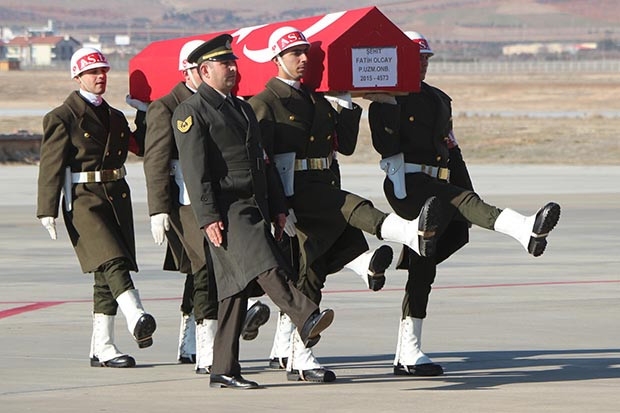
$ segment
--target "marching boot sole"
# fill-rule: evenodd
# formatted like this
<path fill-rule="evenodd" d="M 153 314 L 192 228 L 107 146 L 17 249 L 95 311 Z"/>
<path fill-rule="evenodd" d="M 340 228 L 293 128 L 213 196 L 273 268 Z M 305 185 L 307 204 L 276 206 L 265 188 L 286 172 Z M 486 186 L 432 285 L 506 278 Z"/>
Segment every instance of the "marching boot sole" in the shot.
<path fill-rule="evenodd" d="M 424 257 L 430 257 L 435 255 L 436 251 L 436 246 L 438 238 L 438 230 L 440 225 L 441 215 L 441 204 L 439 199 L 433 196 L 427 199 L 422 208 L 419 216 L 418 235 L 420 255 Z"/>
<path fill-rule="evenodd" d="M 324 330 L 330 326 L 333 321 L 334 317 L 334 313 L 332 309 L 327 309 L 320 312 L 320 317 L 307 333 L 307 337 L 304 339 L 302 338 L 304 345 L 308 348 L 310 348 L 317 344 L 320 339 L 320 333 Z M 299 335 L 302 335 L 301 331 Z"/>
<path fill-rule="evenodd" d="M 259 328 L 269 320 L 270 316 L 270 310 L 268 306 L 257 301 L 247 312 L 241 334 L 242 339 L 247 341 L 254 340 L 258 336 Z"/>
<path fill-rule="evenodd" d="M 528 244 L 528 252 L 535 257 L 542 255 L 546 249 L 547 243 L 547 237 L 549 233 L 556 225 L 559 220 L 561 209 L 559 204 L 552 202 L 547 204 L 537 212 L 529 243 Z"/>
<path fill-rule="evenodd" d="M 368 278 L 369 288 L 373 291 L 378 291 L 382 289 L 385 284 L 386 279 L 385 276 L 385 271 L 389 266 L 393 259 L 393 252 L 392 248 L 386 245 L 383 245 L 376 250 L 371 259 L 369 266 L 369 271 Z"/>
<path fill-rule="evenodd" d="M 136 325 L 134 329 L 134 338 L 138 344 L 139 349 L 150 347 L 153 343 L 152 336 L 156 328 L 156 321 L 152 315 L 146 313 L 141 316 Z"/>

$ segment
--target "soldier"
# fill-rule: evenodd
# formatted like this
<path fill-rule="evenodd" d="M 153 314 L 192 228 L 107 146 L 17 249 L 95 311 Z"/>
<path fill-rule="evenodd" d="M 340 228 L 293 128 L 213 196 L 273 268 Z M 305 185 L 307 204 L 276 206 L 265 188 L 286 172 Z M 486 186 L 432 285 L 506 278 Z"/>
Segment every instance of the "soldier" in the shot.
<path fill-rule="evenodd" d="M 442 212 L 439 229 L 440 236 L 434 256 L 423 257 L 407 248 L 403 249 L 397 268 L 409 270 L 402 308 L 394 366 L 394 375 L 434 376 L 443 374 L 443 368 L 421 351 L 422 328 L 432 284 L 436 274 L 436 266 L 468 242 L 468 231 L 471 224 L 506 234 L 518 240 L 531 255 L 538 256 L 545 252 L 547 234 L 555 227 L 560 215 L 560 206 L 552 202 L 546 204 L 534 215 L 524 216 L 510 209 L 503 210 L 483 202 L 475 192 L 453 130 L 450 97 L 442 91 L 424 82 L 429 60 L 434 54 L 426 39 L 415 31 L 406 33 L 420 48 L 420 78 L 422 82 L 420 91 L 396 98 L 384 94 L 368 95 L 367 98 L 374 101 L 369 108 L 369 117 L 373 146 L 382 155 L 381 166 L 387 175 L 384 184 L 385 195 L 395 212 L 405 219 L 416 216 L 427 197 L 434 196 L 440 200 Z"/>
<path fill-rule="evenodd" d="M 334 162 L 336 151 L 349 156 L 355 149 L 362 110 L 358 105 L 338 100 L 341 104 L 336 110 L 323 94 L 308 90 L 302 81 L 307 68 L 310 44 L 302 32 L 295 28 L 285 26 L 274 31 L 269 40 L 270 57 L 277 68 L 277 76 L 269 80 L 265 90 L 249 100 L 259 121 L 263 143 L 268 154 L 273 153 L 287 199 L 289 212 L 287 226 L 289 235 L 297 235 L 301 252 L 298 288 L 318 305 L 322 296 L 321 291 L 328 275 L 347 267 L 363 275 L 369 285 L 383 286 L 385 270 L 392 261 L 392 250 L 387 245 L 369 253 L 363 231 L 382 239 L 403 243 L 424 254 L 433 248 L 434 200 L 430 199 L 424 211 L 414 221 L 407 221 L 394 214 L 387 214 L 375 208 L 369 200 L 341 189 L 339 172 Z M 322 367 L 310 351 L 292 331 L 290 320 L 280 315 L 271 355 L 270 366 L 283 368 L 286 360 L 287 378 L 292 381 L 331 382 L 336 379 L 335 373 Z"/>
<path fill-rule="evenodd" d="M 317 306 L 286 280 L 290 273 L 271 232 L 269 221 L 274 220 L 276 240 L 280 238 L 286 220 L 283 194 L 275 171 L 260 144 L 258 123 L 249 104 L 233 96 L 231 92 L 237 81 L 236 57 L 231 48 L 232 36 L 223 34 L 204 43 L 189 55 L 188 62 L 197 64 L 199 75 L 203 81 L 195 94 L 179 104 L 173 115 L 174 133 L 185 182 L 198 227 L 205 233 L 213 262 L 219 303 L 218 310 L 218 326 L 213 347 L 214 357 L 210 375 L 210 386 L 249 389 L 260 387 L 257 383 L 242 378 L 239 362 L 239 336 L 246 311 L 247 298 L 258 286 L 293 320 L 304 343 L 316 343 L 320 337 L 320 332 L 329 326 L 333 319 L 333 311 L 328 309 L 320 312 Z"/>
<path fill-rule="evenodd" d="M 143 309 L 138 291 L 134 285 L 129 271 L 138 271 L 135 253 L 133 218 L 129 186 L 124 178 L 126 173 L 124 165 L 133 135 L 122 112 L 109 106 L 102 96 L 106 90 L 109 64 L 104 55 L 96 49 L 85 47 L 76 51 L 71 58 L 70 76 L 79 86 L 79 90 L 72 92 L 62 104 L 45 115 L 43 122 L 44 135 L 42 140 L 38 184 L 37 216 L 52 238 L 57 239 L 56 220 L 62 190 L 64 199 L 62 211 L 66 228 L 84 273 L 94 273 L 93 314 L 93 330 L 90 354 L 90 365 L 94 367 L 135 367 L 134 358 L 118 350 L 114 343 L 114 320 L 119 306 L 126 319 L 128 329 L 141 349 L 152 345 L 152 335 L 156 328 L 155 319 Z"/>
<path fill-rule="evenodd" d="M 160 245 L 167 239 L 167 251 L 164 269 L 186 273 L 181 310 L 182 311 L 177 358 L 181 363 L 195 363 L 195 373 L 208 375 L 213 357 L 212 347 L 217 325 L 217 300 L 211 260 L 205 253 L 205 237 L 196 223 L 184 182 L 171 122 L 173 112 L 180 103 L 194 94 L 202 81 L 197 71 L 197 64 L 186 61 L 189 53 L 205 42 L 201 40 L 191 40 L 184 44 L 179 53 L 178 68 L 183 78 L 167 95 L 150 103 L 146 112 L 146 129 L 144 163 L 149 213 L 151 217 L 151 231 L 155 242 Z M 246 318 L 241 336 L 249 341 L 258 335 L 258 328 L 269 320 L 270 311 L 268 306 L 256 300 L 249 300 Z"/>

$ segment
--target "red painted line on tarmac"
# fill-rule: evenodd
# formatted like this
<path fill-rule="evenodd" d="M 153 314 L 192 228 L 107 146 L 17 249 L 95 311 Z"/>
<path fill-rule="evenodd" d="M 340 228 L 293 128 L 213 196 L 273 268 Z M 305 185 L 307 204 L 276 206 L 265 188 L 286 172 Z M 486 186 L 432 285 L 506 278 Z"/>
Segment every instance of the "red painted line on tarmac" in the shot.
<path fill-rule="evenodd" d="M 560 281 L 538 282 L 516 283 L 504 283 L 488 284 L 466 285 L 440 286 L 433 287 L 433 290 L 450 289 L 466 289 L 489 288 L 521 287 L 534 286 L 580 285 L 587 284 L 605 284 L 620 283 L 620 280 L 585 280 L 581 281 Z M 39 302 L 0 311 L 0 319 L 46 308 L 67 303 L 88 302 L 92 300 L 67 300 L 65 301 L 59 301 Z M 352 293 L 369 292 L 369 290 L 363 289 L 355 289 L 353 290 L 325 290 L 322 294 Z M 181 297 L 161 297 L 159 298 L 147 298 L 141 300 L 143 301 L 158 301 L 181 300 Z M 396 291 L 403 291 L 404 286 L 401 288 L 384 288 L 379 292 Z M 7 304 L 20 304 L 21 302 L 14 301 L 8 302 L 0 302 L 0 305 Z"/>
<path fill-rule="evenodd" d="M 33 311 L 58 305 L 65 303 L 65 301 L 56 301 L 52 302 L 40 302 L 26 305 L 5 310 L 0 311 L 0 319 L 20 314 L 27 312 Z"/>
<path fill-rule="evenodd" d="M 466 285 L 440 286 L 433 286 L 432 290 L 453 289 L 467 289 L 490 288 L 515 287 L 540 286 L 569 285 L 597 284 L 620 283 L 620 280 L 585 280 L 583 281 L 576 281 L 538 282 L 516 283 L 504 283 L 488 284 Z M 323 294 L 338 293 L 348 293 L 369 292 L 369 290 L 363 289 L 356 289 L 354 290 L 331 290 L 323 291 Z M 404 291 L 404 286 L 401 288 L 384 288 L 379 292 L 396 291 Z"/>

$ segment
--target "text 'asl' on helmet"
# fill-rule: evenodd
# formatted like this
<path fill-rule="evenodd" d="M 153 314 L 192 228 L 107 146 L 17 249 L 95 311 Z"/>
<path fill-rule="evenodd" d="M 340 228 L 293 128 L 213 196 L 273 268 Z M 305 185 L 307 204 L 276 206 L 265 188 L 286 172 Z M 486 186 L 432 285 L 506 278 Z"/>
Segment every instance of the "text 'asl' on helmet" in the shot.
<path fill-rule="evenodd" d="M 269 48 L 271 52 L 271 58 L 274 58 L 282 52 L 292 47 L 299 45 L 305 45 L 310 46 L 310 44 L 303 33 L 299 30 L 295 28 L 287 26 L 285 26 L 275 30 L 271 35 L 269 39 Z"/>
<path fill-rule="evenodd" d="M 111 68 L 105 56 L 97 49 L 89 47 L 85 47 L 78 49 L 72 56 L 70 70 L 72 79 L 85 71 L 97 68 Z"/>
<path fill-rule="evenodd" d="M 429 44 L 426 38 L 421 34 L 417 32 L 413 31 L 407 31 L 403 33 L 410 39 L 419 45 L 421 55 L 422 54 L 428 54 L 433 55 L 434 53 Z"/>

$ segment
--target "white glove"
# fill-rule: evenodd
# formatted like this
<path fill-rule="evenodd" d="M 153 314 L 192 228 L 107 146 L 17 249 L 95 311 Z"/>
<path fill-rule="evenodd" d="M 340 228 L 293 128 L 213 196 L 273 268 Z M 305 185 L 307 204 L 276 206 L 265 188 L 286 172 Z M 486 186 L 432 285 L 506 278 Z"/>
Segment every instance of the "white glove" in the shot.
<path fill-rule="evenodd" d="M 57 235 L 55 219 L 54 217 L 44 217 L 40 218 L 41 225 L 46 229 L 47 229 L 52 240 L 56 240 L 57 239 Z"/>
<path fill-rule="evenodd" d="M 127 104 L 132 107 L 140 111 L 142 111 L 146 112 L 148 108 L 148 103 L 146 103 L 137 99 L 132 98 L 131 95 L 127 94 L 125 99 Z"/>
<path fill-rule="evenodd" d="M 397 104 L 396 98 L 392 95 L 385 93 L 368 93 L 363 96 L 364 99 L 379 103 L 385 103 L 395 105 Z"/>
<path fill-rule="evenodd" d="M 295 224 L 297 221 L 297 219 L 294 212 L 292 208 L 289 208 L 287 217 L 286 218 L 286 223 L 284 227 L 284 232 L 290 237 L 295 237 L 296 235 L 296 229 Z"/>
<path fill-rule="evenodd" d="M 154 241 L 158 245 L 162 245 L 165 237 L 165 232 L 170 229 L 170 224 L 169 215 L 166 213 L 159 213 L 151 216 L 151 231 Z"/>
<path fill-rule="evenodd" d="M 335 93 L 331 92 L 333 93 L 323 95 L 327 100 L 340 106 L 350 110 L 353 109 L 353 104 L 351 94 L 347 92 L 345 93 Z"/>

